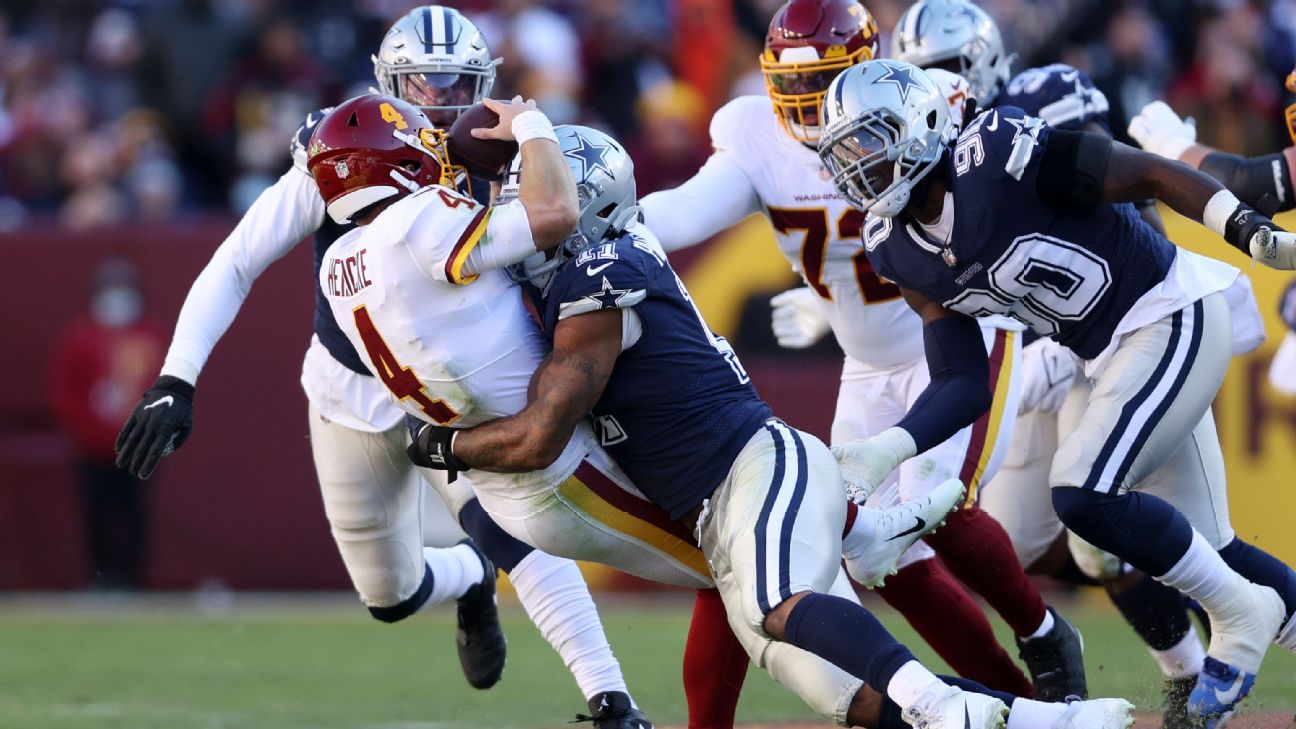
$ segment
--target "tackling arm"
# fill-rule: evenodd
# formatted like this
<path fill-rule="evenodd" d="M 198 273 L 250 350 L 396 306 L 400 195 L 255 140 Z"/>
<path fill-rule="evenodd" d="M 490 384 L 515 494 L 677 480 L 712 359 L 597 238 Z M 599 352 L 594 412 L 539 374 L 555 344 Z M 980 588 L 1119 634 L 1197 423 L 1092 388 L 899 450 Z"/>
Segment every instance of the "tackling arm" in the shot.
<path fill-rule="evenodd" d="M 447 464 L 424 463 L 415 452 L 415 462 L 420 465 L 457 470 L 472 468 L 495 472 L 516 473 L 545 469 L 560 456 L 580 421 L 600 398 L 621 350 L 622 310 L 599 310 L 561 320 L 556 327 L 553 350 L 542 362 L 532 379 L 530 403 L 517 414 L 468 429 L 456 430 L 428 425 L 421 430 L 414 446 L 426 452 L 426 445 L 419 440 L 443 438 L 448 446 Z"/>

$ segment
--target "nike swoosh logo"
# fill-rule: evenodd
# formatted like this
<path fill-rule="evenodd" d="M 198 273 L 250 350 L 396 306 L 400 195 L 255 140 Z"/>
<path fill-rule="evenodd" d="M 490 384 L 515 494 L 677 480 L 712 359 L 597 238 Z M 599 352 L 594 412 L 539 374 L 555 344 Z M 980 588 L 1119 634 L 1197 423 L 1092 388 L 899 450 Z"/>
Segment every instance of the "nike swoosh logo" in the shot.
<path fill-rule="evenodd" d="M 613 262 L 608 262 L 599 266 L 593 267 L 586 269 L 586 274 L 591 277 L 598 274 L 612 265 L 613 265 Z"/>
<path fill-rule="evenodd" d="M 922 531 L 928 523 L 920 517 L 916 517 L 916 524 L 911 528 L 899 533 L 885 541 L 892 541 Z"/>
<path fill-rule="evenodd" d="M 173 396 L 168 395 L 151 403 L 143 408 L 145 410 L 151 409 L 157 406 L 162 405 L 171 406 L 174 402 Z"/>
<path fill-rule="evenodd" d="M 1240 672 L 1229 691 L 1223 692 L 1218 688 L 1214 689 L 1215 698 L 1222 706 L 1229 707 L 1236 702 L 1241 691 L 1244 683 L 1245 674 Z"/>

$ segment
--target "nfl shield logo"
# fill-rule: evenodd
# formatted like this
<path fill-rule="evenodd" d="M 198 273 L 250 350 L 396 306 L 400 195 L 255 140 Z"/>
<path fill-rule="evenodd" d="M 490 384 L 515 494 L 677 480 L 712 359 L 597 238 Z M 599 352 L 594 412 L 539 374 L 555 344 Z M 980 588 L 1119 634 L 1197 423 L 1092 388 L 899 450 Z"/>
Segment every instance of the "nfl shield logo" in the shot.
<path fill-rule="evenodd" d="M 350 171 L 346 161 L 340 161 L 335 164 L 335 172 L 339 178 L 344 179 L 349 176 Z"/>

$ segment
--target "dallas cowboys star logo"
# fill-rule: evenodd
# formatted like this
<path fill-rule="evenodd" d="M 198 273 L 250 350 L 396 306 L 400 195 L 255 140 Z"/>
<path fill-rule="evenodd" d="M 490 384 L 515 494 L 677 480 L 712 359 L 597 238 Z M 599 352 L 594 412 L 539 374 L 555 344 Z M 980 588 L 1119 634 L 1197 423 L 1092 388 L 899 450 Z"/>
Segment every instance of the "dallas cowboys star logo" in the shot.
<path fill-rule="evenodd" d="M 601 170 L 609 176 L 613 176 L 608 162 L 607 155 L 612 150 L 610 146 L 592 143 L 582 136 L 576 135 L 575 140 L 579 147 L 572 149 L 564 150 L 563 154 L 571 159 L 579 161 L 581 165 L 580 179 L 586 179 L 591 170 Z"/>
<path fill-rule="evenodd" d="M 902 103 L 907 103 L 907 97 L 910 90 L 915 88 L 922 89 L 923 85 L 914 77 L 914 68 L 907 66 L 885 64 L 886 71 L 884 75 L 878 77 L 877 83 L 885 82 L 895 84 L 900 95 Z"/>
<path fill-rule="evenodd" d="M 1093 91 L 1089 88 L 1082 84 L 1076 73 L 1074 83 L 1074 90 L 1073 94 L 1079 98 L 1085 108 L 1091 107 L 1093 101 Z"/>
<path fill-rule="evenodd" d="M 582 298 L 596 305 L 600 309 L 612 309 L 619 308 L 627 299 L 640 292 L 629 289 L 615 289 L 606 276 L 603 276 L 601 290 L 596 293 L 587 294 Z"/>
<path fill-rule="evenodd" d="M 1026 117 L 1019 119 L 1004 117 L 1004 120 L 1014 128 L 1014 134 L 1012 142 L 1015 148 L 1018 142 L 1024 135 L 1028 137 L 1029 144 L 1038 144 L 1038 136 L 1045 123 L 1042 120 L 1034 117 Z"/>

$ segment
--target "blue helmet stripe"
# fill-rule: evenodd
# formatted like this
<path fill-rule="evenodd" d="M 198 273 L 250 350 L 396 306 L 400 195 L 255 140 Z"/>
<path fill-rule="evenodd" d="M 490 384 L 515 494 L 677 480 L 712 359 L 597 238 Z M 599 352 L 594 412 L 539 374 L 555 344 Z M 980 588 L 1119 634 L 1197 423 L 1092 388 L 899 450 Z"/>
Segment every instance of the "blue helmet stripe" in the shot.
<path fill-rule="evenodd" d="M 447 7 L 443 8 L 444 18 L 446 54 L 453 54 L 456 43 L 454 33 L 455 25 L 453 21 L 452 10 Z"/>
<path fill-rule="evenodd" d="M 425 53 L 431 53 L 433 44 L 432 33 L 432 16 L 430 7 L 423 7 L 423 40 L 425 48 Z"/>

